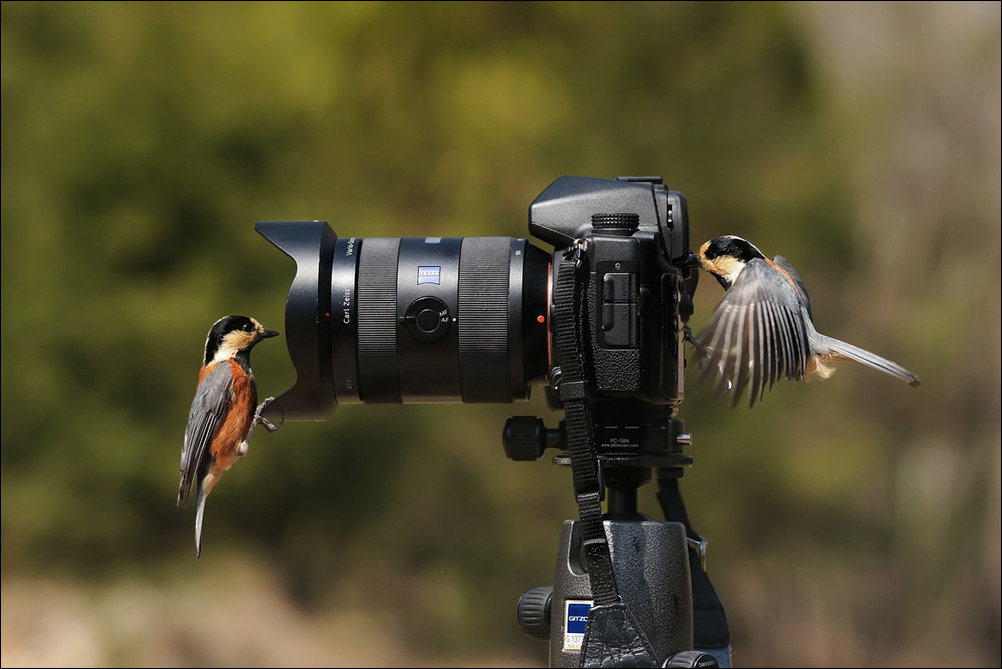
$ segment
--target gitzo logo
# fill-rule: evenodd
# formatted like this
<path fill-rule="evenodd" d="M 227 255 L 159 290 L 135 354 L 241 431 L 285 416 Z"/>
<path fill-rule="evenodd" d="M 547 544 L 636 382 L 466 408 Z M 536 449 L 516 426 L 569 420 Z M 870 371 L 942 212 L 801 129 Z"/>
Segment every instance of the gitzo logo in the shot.
<path fill-rule="evenodd" d="M 430 284 L 440 285 L 441 270 L 441 266 L 418 266 L 417 285 Z"/>
<path fill-rule="evenodd" d="M 590 610 L 593 602 L 589 600 L 565 600 L 565 621 L 563 647 L 563 651 L 580 652 L 586 630 Z"/>

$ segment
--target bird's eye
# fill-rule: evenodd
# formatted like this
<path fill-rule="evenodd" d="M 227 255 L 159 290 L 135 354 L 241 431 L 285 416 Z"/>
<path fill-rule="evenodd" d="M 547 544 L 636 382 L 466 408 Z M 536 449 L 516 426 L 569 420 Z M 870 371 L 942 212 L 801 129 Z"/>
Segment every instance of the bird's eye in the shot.
<path fill-rule="evenodd" d="M 242 329 L 246 332 L 251 332 L 255 329 L 252 323 L 246 323 L 243 327 Z"/>

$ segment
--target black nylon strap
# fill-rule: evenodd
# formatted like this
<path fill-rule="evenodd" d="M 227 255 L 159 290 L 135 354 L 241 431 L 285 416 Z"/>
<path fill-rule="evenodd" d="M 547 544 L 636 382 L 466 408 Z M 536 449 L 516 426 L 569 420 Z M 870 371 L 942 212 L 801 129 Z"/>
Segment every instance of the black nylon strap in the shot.
<path fill-rule="evenodd" d="M 554 303 L 556 340 L 560 357 L 560 375 L 558 387 L 565 415 L 565 426 L 572 467 L 575 496 L 579 509 L 584 550 L 595 606 L 611 605 L 620 601 L 608 543 L 602 519 L 601 502 L 601 481 L 590 412 L 584 400 L 587 395 L 584 373 L 582 333 L 584 281 L 578 275 L 578 258 L 563 258 L 559 265 Z"/>

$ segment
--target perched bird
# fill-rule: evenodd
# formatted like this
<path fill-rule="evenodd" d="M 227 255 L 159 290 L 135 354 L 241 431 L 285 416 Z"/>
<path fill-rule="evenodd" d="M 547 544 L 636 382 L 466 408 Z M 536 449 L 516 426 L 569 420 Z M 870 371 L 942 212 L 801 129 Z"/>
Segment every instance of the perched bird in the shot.
<path fill-rule="evenodd" d="M 701 246 L 697 258 L 701 267 L 714 276 L 726 291 L 707 325 L 692 341 L 703 364 L 701 381 L 715 375 L 716 396 L 732 391 L 732 407 L 737 405 L 744 390 L 749 389 L 749 408 L 779 379 L 802 380 L 815 373 L 824 380 L 834 373 L 833 361 L 852 360 L 889 374 L 915 386 L 921 384 L 918 377 L 898 364 L 851 344 L 819 333 L 814 326 L 809 296 L 802 280 L 791 264 L 780 255 L 770 261 L 757 247 L 741 237 L 728 235 L 712 239 Z"/>
<path fill-rule="evenodd" d="M 250 350 L 262 339 L 277 336 L 279 332 L 266 329 L 255 319 L 242 316 L 228 316 L 218 320 L 211 328 L 207 336 L 203 361 L 185 432 L 180 462 L 180 481 L 177 506 L 188 504 L 192 487 L 197 484 L 197 503 L 195 527 L 196 554 L 200 557 L 202 521 L 206 499 L 223 474 L 237 459 L 246 454 L 254 427 L 260 422 L 271 432 L 278 428 L 262 417 L 261 413 L 274 398 L 269 398 L 258 407 L 256 385 L 250 364 Z"/>

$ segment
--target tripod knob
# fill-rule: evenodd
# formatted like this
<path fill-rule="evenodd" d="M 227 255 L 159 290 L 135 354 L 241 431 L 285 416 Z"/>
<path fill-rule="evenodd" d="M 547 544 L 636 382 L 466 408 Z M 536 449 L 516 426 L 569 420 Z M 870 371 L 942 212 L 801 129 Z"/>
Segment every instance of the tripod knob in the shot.
<path fill-rule="evenodd" d="M 503 438 L 503 443 L 506 454 L 512 461 L 535 461 L 541 457 L 547 445 L 547 431 L 541 418 L 534 416 L 515 416 L 507 419 L 504 429 Z"/>
<path fill-rule="evenodd" d="M 520 597 L 517 606 L 517 618 L 522 631 L 529 637 L 545 640 L 550 638 L 550 609 L 553 590 L 553 586 L 538 586 L 529 589 Z"/>

